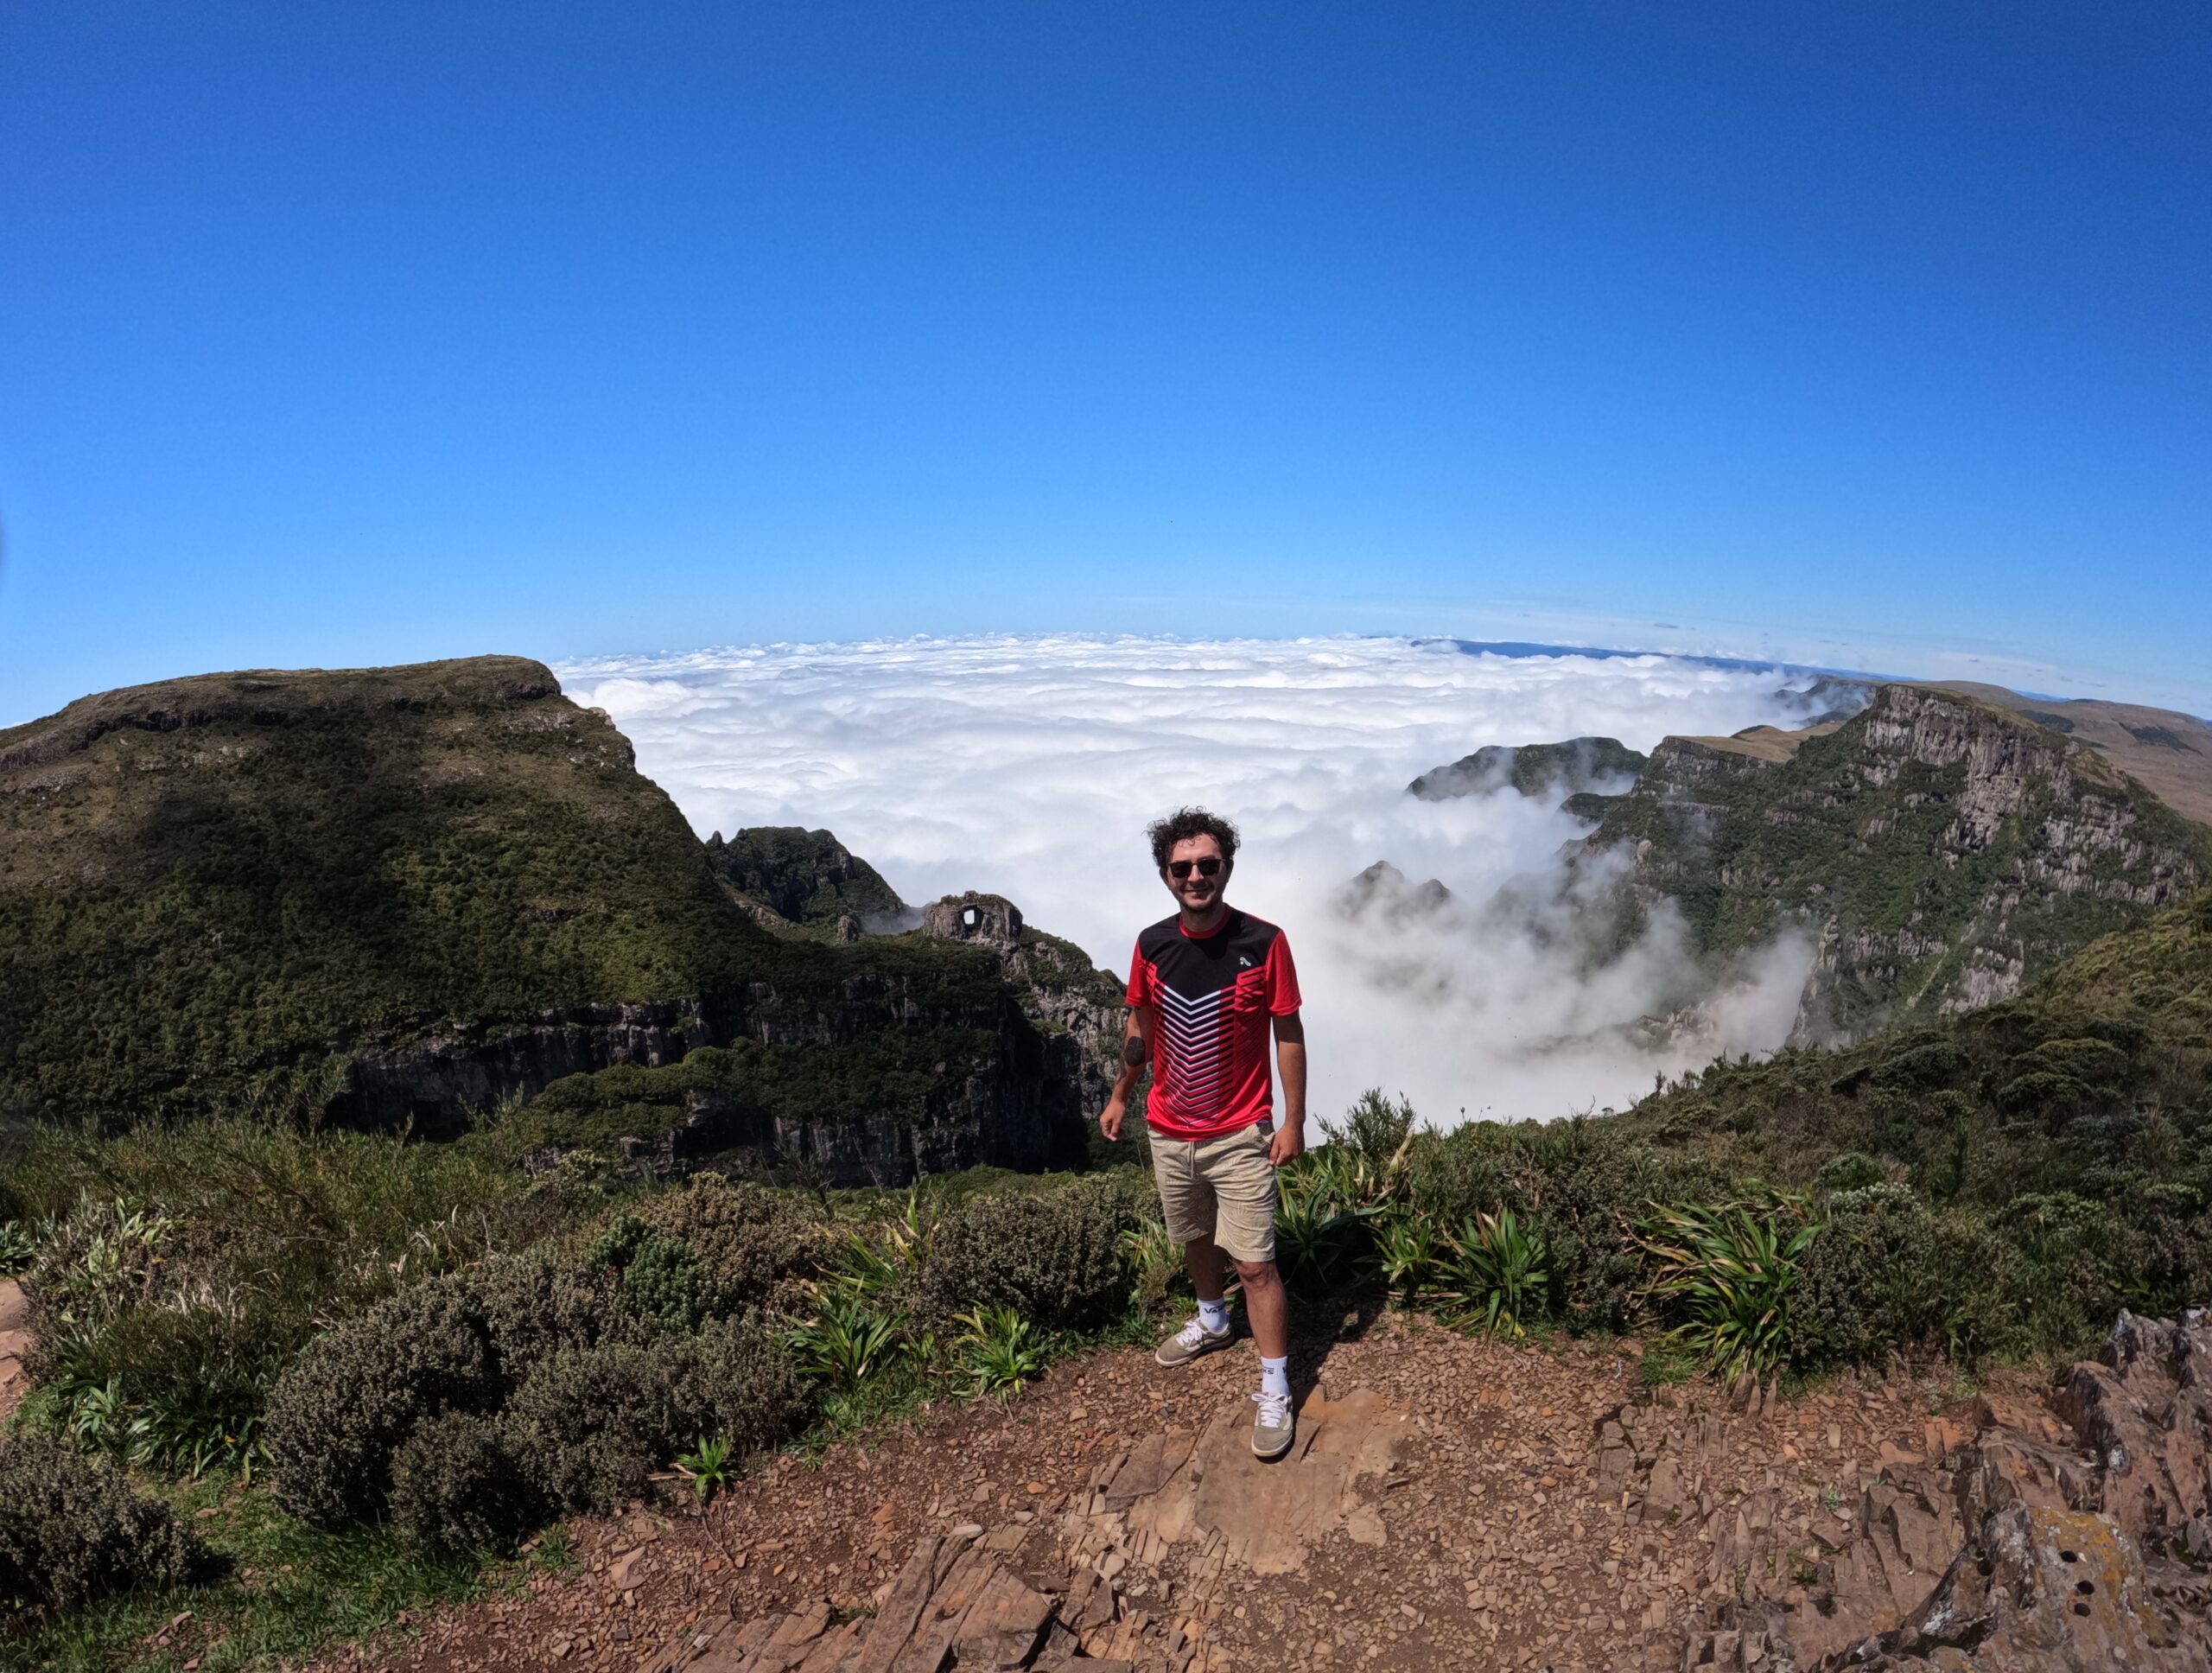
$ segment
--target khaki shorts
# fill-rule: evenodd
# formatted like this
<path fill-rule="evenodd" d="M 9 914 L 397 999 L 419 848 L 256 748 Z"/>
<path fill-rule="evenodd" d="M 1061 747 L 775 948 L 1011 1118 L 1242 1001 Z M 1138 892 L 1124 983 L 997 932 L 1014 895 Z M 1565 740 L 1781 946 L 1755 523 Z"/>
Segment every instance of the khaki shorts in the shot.
<path fill-rule="evenodd" d="M 1268 1155 L 1271 1135 L 1268 1123 L 1256 1123 L 1220 1137 L 1195 1142 L 1171 1137 L 1154 1129 L 1150 1135 L 1155 1175 L 1169 1237 L 1180 1244 L 1210 1236 L 1232 1260 L 1252 1263 L 1274 1260 L 1276 1181 Z"/>

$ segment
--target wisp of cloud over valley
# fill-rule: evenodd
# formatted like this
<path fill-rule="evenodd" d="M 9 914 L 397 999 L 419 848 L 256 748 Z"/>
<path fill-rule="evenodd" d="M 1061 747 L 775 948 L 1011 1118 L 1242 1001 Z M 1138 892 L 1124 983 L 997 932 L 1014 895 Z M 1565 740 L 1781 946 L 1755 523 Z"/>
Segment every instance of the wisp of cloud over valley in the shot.
<path fill-rule="evenodd" d="M 670 791 L 699 833 L 766 824 L 828 827 L 915 904 L 967 887 L 1007 894 L 1034 924 L 1077 941 L 1109 969 L 1125 970 L 1135 930 L 1172 910 L 1143 844 L 1145 822 L 1183 803 L 1204 804 L 1236 819 L 1245 836 L 1232 899 L 1291 934 L 1306 996 L 1316 1112 L 1331 1116 L 1369 1085 L 1406 1094 L 1438 1125 L 1475 1116 L 1541 1119 L 1624 1102 L 1654 1077 L 1726 1051 L 1771 1049 L 1788 1034 L 1808 954 L 1793 940 L 1726 975 L 1699 1034 L 1654 1045 L 1638 1020 L 1679 1000 L 1689 976 L 1664 913 L 1639 945 L 1593 976 L 1544 924 L 1465 908 L 1431 917 L 1345 916 L 1335 901 L 1345 881 L 1377 859 L 1444 884 L 1470 909 L 1516 878 L 1550 898 L 1562 850 L 1590 829 L 1544 798 L 1500 792 L 1432 803 L 1404 793 L 1412 777 L 1479 747 L 1605 735 L 1646 751 L 1667 733 L 1713 734 L 1803 718 L 1779 675 L 1676 658 L 1471 656 L 1442 642 L 1349 637 L 1281 641 L 1042 636 L 784 645 L 583 660 L 558 671 L 575 700 L 607 709 L 637 746 L 639 767 Z"/>

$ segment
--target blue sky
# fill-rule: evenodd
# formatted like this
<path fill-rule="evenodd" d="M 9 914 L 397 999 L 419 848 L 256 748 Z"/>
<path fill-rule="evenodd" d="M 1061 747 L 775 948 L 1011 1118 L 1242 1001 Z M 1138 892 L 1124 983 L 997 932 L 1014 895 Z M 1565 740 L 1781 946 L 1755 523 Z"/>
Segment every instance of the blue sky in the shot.
<path fill-rule="evenodd" d="M 399 661 L 494 649 L 556 658 L 727 643 L 952 632 L 1418 633 L 1765 653 L 2212 708 L 2212 8 L 2175 5 L 1265 4 L 162 5 L 0 11 L 0 724 L 105 686 L 210 668 Z"/>

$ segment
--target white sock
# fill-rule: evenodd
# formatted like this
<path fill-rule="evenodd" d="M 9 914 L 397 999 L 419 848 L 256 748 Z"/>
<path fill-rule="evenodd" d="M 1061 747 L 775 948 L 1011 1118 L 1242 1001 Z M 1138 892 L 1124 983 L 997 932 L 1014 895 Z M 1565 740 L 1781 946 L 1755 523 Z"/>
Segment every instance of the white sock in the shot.
<path fill-rule="evenodd" d="M 1287 1373 L 1287 1355 L 1278 1358 L 1262 1358 L 1262 1392 L 1287 1399 L 1292 1393 Z"/>
<path fill-rule="evenodd" d="M 1211 1333 L 1218 1334 L 1230 1328 L 1225 1298 L 1209 1301 L 1202 1299 L 1198 1301 L 1199 1316 L 1205 1329 Z"/>

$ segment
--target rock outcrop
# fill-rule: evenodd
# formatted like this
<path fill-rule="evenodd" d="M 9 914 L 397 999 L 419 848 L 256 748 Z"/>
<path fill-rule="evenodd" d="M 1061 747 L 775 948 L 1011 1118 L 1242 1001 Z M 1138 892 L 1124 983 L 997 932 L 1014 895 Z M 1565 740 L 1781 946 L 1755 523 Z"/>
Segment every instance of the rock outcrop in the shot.
<path fill-rule="evenodd" d="M 1041 1071 L 1052 1084 L 1071 1086 L 1077 1110 L 1085 1117 L 1103 1108 L 1118 1069 L 1124 1013 L 1121 982 L 1096 967 L 1079 947 L 1027 926 L 1017 906 L 1000 895 L 972 892 L 941 899 L 923 909 L 922 933 L 991 951 L 1023 1014 L 1039 1032 Z"/>
<path fill-rule="evenodd" d="M 2212 1317 L 2193 1313 L 2177 1324 L 2121 1314 L 2099 1361 L 2075 1365 L 2050 1411 L 1982 1398 L 1963 1428 L 1931 1421 L 1924 1454 L 1897 1457 L 1862 1493 L 1853 1520 L 1809 1567 L 1772 1524 L 1743 1504 L 1712 1517 L 1713 1571 L 1729 1593 L 1689 1641 L 1681 1666 L 1840 1673 L 1846 1669 L 2009 1670 L 2011 1673 L 2085 1673 L 2116 1668 L 2202 1673 L 2212 1659 Z"/>

